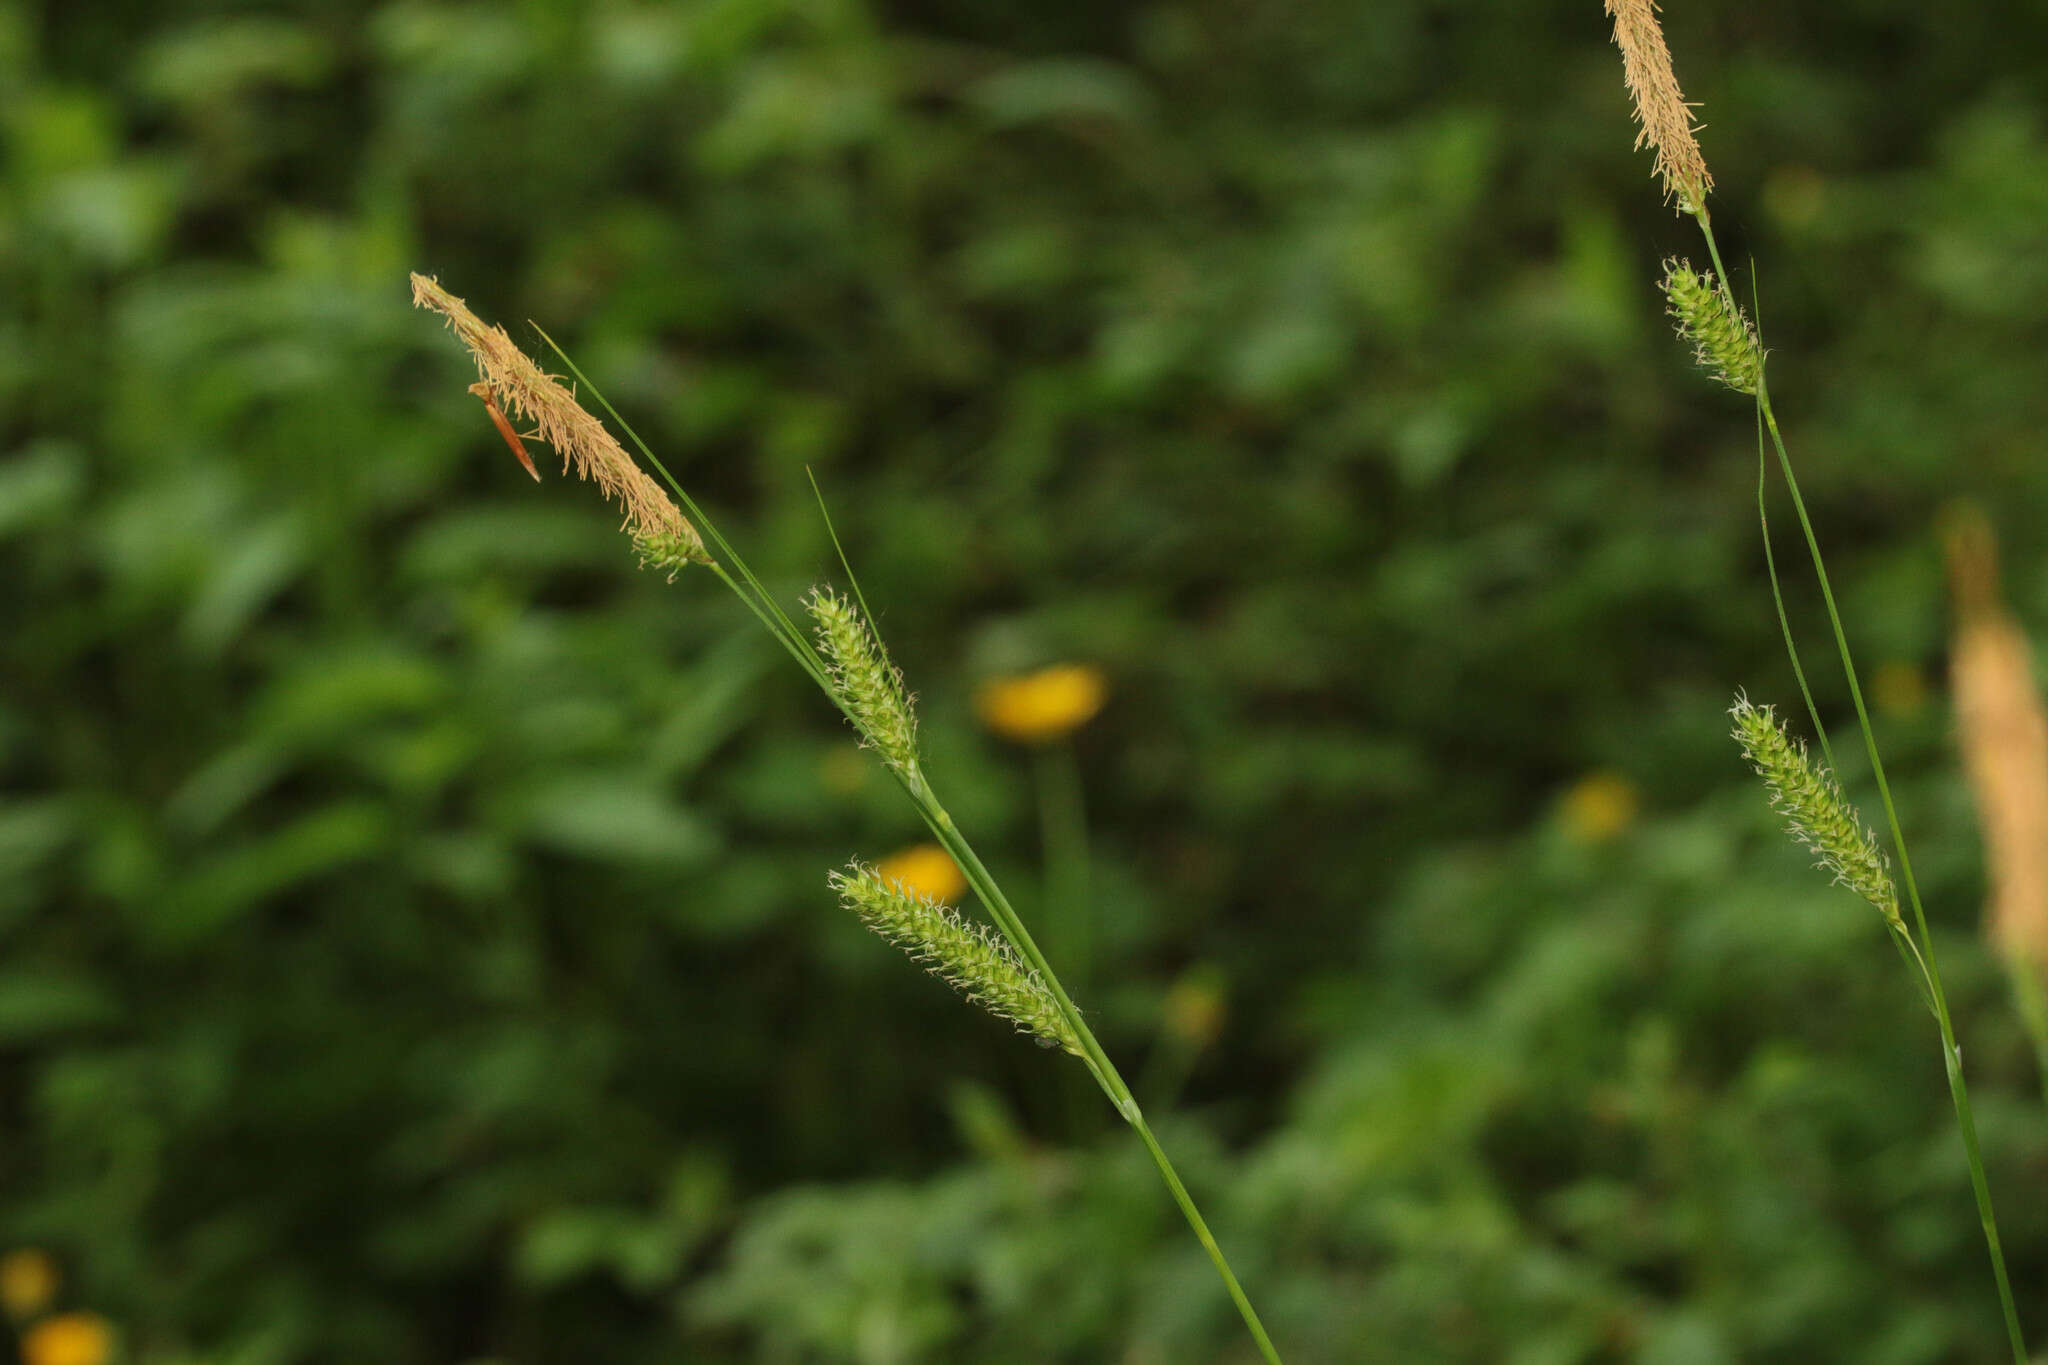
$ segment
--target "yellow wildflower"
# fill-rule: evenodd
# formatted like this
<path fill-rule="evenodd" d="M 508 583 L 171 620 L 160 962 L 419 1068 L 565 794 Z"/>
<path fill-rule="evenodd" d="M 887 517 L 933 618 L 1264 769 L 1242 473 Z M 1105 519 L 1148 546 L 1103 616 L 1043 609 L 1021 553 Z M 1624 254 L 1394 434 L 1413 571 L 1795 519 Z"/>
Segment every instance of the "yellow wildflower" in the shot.
<path fill-rule="evenodd" d="M 1169 989 L 1163 1002 L 1162 1013 L 1168 1033 L 1195 1049 L 1207 1049 L 1221 1034 L 1227 1021 L 1228 1006 L 1221 974 L 1212 968 L 1197 968 L 1182 975 Z"/>
<path fill-rule="evenodd" d="M 1640 805 L 1638 789 L 1627 777 L 1608 769 L 1583 776 L 1564 795 L 1561 802 L 1561 815 L 1565 832 L 1576 842 L 1591 844 L 1604 842 L 1620 833 L 1633 823 Z"/>
<path fill-rule="evenodd" d="M 18 1321 L 27 1319 L 43 1311 L 55 1296 L 61 1282 L 61 1275 L 54 1258 L 40 1249 L 26 1248 L 10 1252 L 0 1259 L 0 1305 L 10 1317 Z"/>
<path fill-rule="evenodd" d="M 967 889 L 967 880 L 949 853 L 935 843 L 920 843 L 906 848 L 884 859 L 874 869 L 884 883 L 898 883 L 915 895 L 939 902 L 952 902 Z"/>
<path fill-rule="evenodd" d="M 105 1365 L 113 1354 L 114 1332 L 107 1319 L 91 1313 L 66 1313 L 45 1319 L 24 1333 L 20 1342 L 20 1354 L 23 1365 Z"/>
<path fill-rule="evenodd" d="M 978 689 L 975 701 L 977 713 L 988 728 L 1001 737 L 1023 743 L 1042 743 L 1068 735 L 1094 717 L 1107 701 L 1108 681 L 1101 670 L 1089 664 L 1060 664 L 1025 674 L 992 678 Z"/>
<path fill-rule="evenodd" d="M 823 786 L 835 796 L 848 797 L 858 794 L 864 787 L 871 770 L 869 763 L 863 757 L 857 744 L 849 742 L 832 746 L 819 758 L 818 773 Z"/>
<path fill-rule="evenodd" d="M 1888 716 L 1909 717 L 1920 713 L 1928 703 L 1930 689 L 1926 677 L 1916 664 L 1901 660 L 1892 660 L 1881 663 L 1873 673 L 1870 689 L 1872 703 L 1880 713 Z"/>

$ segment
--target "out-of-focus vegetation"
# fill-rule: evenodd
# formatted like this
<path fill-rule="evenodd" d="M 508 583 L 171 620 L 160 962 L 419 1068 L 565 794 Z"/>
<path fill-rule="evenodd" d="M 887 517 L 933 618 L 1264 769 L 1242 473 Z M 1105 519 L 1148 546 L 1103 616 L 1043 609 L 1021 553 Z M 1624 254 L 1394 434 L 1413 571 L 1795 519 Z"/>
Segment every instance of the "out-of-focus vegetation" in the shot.
<path fill-rule="evenodd" d="M 2003 1341 L 1930 1030 L 1871 913 L 1786 850 L 1725 733 L 1732 689 L 1791 701 L 1756 540 L 1750 409 L 1695 375 L 1658 314 L 1657 258 L 1692 245 L 1649 181 L 1595 0 L 1012 3 L 1008 0 L 0 4 L 0 1247 L 39 1251 L 60 1283 L 12 1315 L 144 1362 L 1243 1361 L 1250 1351 L 1209 1268 L 1112 1115 L 1057 1065 L 904 964 L 833 905 L 824 872 L 915 844 L 913 818 L 799 676 L 711 583 L 640 573 L 589 490 L 530 484 L 466 394 L 466 362 L 406 299 L 408 269 L 561 338 L 791 599 L 831 562 L 803 470 L 815 468 L 922 709 L 932 768 L 1027 915 L 1067 926 L 1097 1030 L 1132 1068 L 1290 1362 L 1992 1362 Z M 1950 748 L 1934 509 L 1962 493 L 1995 509 L 2016 614 L 2047 623 L 2048 17 L 1868 0 L 1823 6 L 1686 5 L 1667 15 L 1687 93 L 1703 102 L 1722 244 L 1763 271 L 1773 383 L 1865 657 L 1942 947 L 2024 1319 L 2048 1335 L 2048 1126 L 2023 1032 L 1979 938 L 1977 838 Z M 1089 817 L 1086 939 L 1044 904 L 1057 768 L 977 723 L 978 684 L 1063 659 L 1100 667 L 1110 701 L 1072 740 Z"/>

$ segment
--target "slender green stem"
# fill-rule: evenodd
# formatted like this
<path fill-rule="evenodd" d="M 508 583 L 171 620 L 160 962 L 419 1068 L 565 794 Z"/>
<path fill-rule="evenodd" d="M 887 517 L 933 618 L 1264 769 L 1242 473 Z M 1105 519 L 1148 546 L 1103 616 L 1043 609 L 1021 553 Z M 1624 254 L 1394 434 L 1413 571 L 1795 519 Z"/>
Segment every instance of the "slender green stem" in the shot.
<path fill-rule="evenodd" d="M 1222 1277 L 1242 1317 L 1266 1360 L 1279 1365 L 1279 1357 L 1258 1316 L 1172 1164 L 1147 1123 L 1141 1116 L 1132 1119 L 1132 1125 L 1147 1148 L 1185 1217 Z"/>
<path fill-rule="evenodd" d="M 1839 774 L 1826 727 L 1822 720 L 1797 648 L 1785 604 L 1770 534 L 1766 500 L 1767 460 L 1764 439 L 1762 409 L 1758 408 L 1758 512 L 1764 553 L 1777 616 L 1793 672 L 1829 771 Z"/>
<path fill-rule="evenodd" d="M 891 764 L 888 768 L 938 840 L 954 858 L 1004 936 L 1041 976 L 1082 1047 L 1082 1060 L 1119 1114 L 1138 1132 L 1174 1198 L 1216 1268 L 1268 1365 L 1282 1365 L 1277 1351 L 1181 1179 L 1145 1121 L 1135 1098 L 997 883 L 932 792 L 921 770 L 913 762 L 906 772 Z M 805 632 L 799 629 L 709 516 L 561 347 L 542 331 L 543 338 L 664 479 L 718 552 L 710 571 L 739 599 L 834 704 L 858 727 L 859 721 L 842 699 L 825 664 Z M 873 620 L 848 563 L 848 575 L 864 616 Z M 833 545 L 846 557 L 833 530 Z"/>
<path fill-rule="evenodd" d="M 891 771 L 936 838 L 946 847 L 1005 937 L 1049 986 L 1059 1010 L 1082 1047 L 1082 1060 L 1116 1110 L 1140 1134 L 1175 1199 L 1224 1282 L 1250 1333 L 1271 1365 L 1280 1365 L 1279 1357 L 1241 1285 L 1171 1163 L 1146 1123 L 1135 1097 L 1002 890 L 932 790 L 920 767 L 901 771 L 891 765 Z M 1060 843 L 1064 859 L 1074 865 L 1069 914 L 1078 913 L 1085 934 L 1086 828 L 1072 751 L 1064 750 L 1063 792 L 1048 808 L 1047 844 Z M 827 528 L 864 616 L 872 623 L 873 617 L 814 477 L 811 481 Z M 821 681 L 829 696 L 838 701 L 836 689 Z M 1041 797 L 1049 786 L 1041 769 Z"/>
<path fill-rule="evenodd" d="M 1181 1179 L 1146 1122 L 1134 1096 L 997 883 L 926 784 L 906 785 L 932 833 L 955 859 L 1003 933 L 1047 983 L 1060 1010 L 1082 1043 L 1083 1059 L 1114 1107 L 1145 1143 L 1168 1188 L 1225 1285 L 1246 1326 L 1269 1365 L 1281 1365 L 1281 1359 L 1252 1304 Z"/>
<path fill-rule="evenodd" d="M 1771 405 L 1767 384 L 1760 376 L 1756 397 L 1810 554 L 1885 814 L 1919 937 L 1916 954 L 1921 960 L 1941 1035 L 1946 1076 L 1968 1160 L 1973 1190 L 2016 1365 L 2027 1365 L 2027 1355 L 1995 1219 L 1957 1042 L 1937 963 L 1934 944 L 1857 673 L 1821 551 Z M 1722 288 L 1732 308 L 1736 304 L 1709 220 L 1703 209 L 1693 212 L 1705 239 Z"/>
<path fill-rule="evenodd" d="M 1788 658 L 1829 772 L 1839 774 L 1827 727 L 1820 714 L 1808 681 L 1789 620 L 1771 538 L 1766 499 L 1768 462 L 1762 409 L 1760 404 L 1757 411 L 1758 469 L 1758 511 L 1761 536 L 1775 608 Z M 1900 930 L 1891 934 L 1895 948 L 1912 973 L 1911 980 L 1932 1014 L 1937 1013 L 1928 983 L 1928 975 L 1909 934 Z M 2044 1081 L 2048 1081 L 2048 1070 L 2044 1070 Z"/>

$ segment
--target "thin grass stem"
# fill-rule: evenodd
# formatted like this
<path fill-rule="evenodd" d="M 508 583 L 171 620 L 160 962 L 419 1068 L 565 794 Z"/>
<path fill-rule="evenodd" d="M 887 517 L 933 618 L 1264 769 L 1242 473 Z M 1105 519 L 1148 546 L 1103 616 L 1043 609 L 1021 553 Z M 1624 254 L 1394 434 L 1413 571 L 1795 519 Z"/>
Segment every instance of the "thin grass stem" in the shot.
<path fill-rule="evenodd" d="M 1838 775 L 1839 769 L 1833 754 L 1827 729 L 1821 717 L 1807 678 L 1789 621 L 1771 538 L 1766 499 L 1768 464 L 1762 411 L 1759 406 L 1757 422 L 1758 460 L 1757 504 L 1762 543 L 1778 622 L 1795 678 L 1828 769 Z"/>
<path fill-rule="evenodd" d="M 2027 1365 L 2028 1359 L 1995 1219 L 1958 1046 L 1937 963 L 1934 944 L 1850 648 L 1821 551 L 1771 404 L 1767 383 L 1760 374 L 1755 396 L 1808 548 L 1888 824 L 1919 939 L 1913 950 L 1924 973 L 1942 1040 L 1945 1071 L 1965 1149 L 1982 1230 L 1990 1256 L 2015 1365 Z M 1704 237 L 1720 283 L 1731 307 L 1736 305 L 1709 220 L 1702 210 L 1693 213 Z"/>
<path fill-rule="evenodd" d="M 934 836 L 954 857 L 999 928 L 1046 982 L 1058 1005 L 1082 1043 L 1084 1061 L 1113 1106 L 1144 1142 L 1175 1200 L 1224 1283 L 1247 1328 L 1269 1365 L 1282 1365 L 1280 1357 L 1246 1293 L 1171 1162 L 1150 1129 L 1133 1094 L 995 880 L 942 805 L 928 790 L 911 793 Z"/>
<path fill-rule="evenodd" d="M 1083 1044 L 1083 1060 L 1114 1108 L 1140 1135 L 1172 1195 L 1211 1260 L 1268 1365 L 1283 1363 L 1250 1301 L 1171 1162 L 1146 1123 L 1134 1096 L 996 881 L 935 796 L 920 771 L 904 773 L 889 769 L 935 836 L 960 867 L 1004 937 L 1044 979 L 1060 1011 Z M 713 521 L 561 347 L 542 330 L 541 336 L 660 474 L 721 553 L 715 576 L 738 596 L 835 705 L 845 712 L 824 661 Z M 825 522 L 864 617 L 873 620 L 828 513 Z M 728 563 L 741 577 L 736 581 L 724 566 Z"/>
<path fill-rule="evenodd" d="M 1132 1118 L 1132 1125 L 1145 1145 L 1189 1224 L 1223 1279 L 1234 1302 L 1265 1359 L 1273 1365 L 1279 1365 L 1280 1359 L 1256 1312 L 1172 1164 L 1142 1115 Z"/>

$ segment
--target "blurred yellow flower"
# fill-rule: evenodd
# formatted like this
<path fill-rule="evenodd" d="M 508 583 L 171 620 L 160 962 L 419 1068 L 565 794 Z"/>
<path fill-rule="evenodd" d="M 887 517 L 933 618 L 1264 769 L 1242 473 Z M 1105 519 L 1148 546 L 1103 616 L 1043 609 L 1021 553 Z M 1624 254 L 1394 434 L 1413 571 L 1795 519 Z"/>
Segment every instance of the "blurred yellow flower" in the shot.
<path fill-rule="evenodd" d="M 1930 689 L 1925 675 L 1917 665 L 1906 661 L 1892 660 L 1879 664 L 1872 676 L 1870 689 L 1872 702 L 1881 714 L 1899 717 L 1911 716 L 1922 710 L 1927 703 Z"/>
<path fill-rule="evenodd" d="M 920 843 L 906 848 L 878 862 L 875 870 L 885 882 L 897 882 L 913 893 L 941 902 L 952 902 L 967 888 L 967 882 L 951 855 L 935 843 Z"/>
<path fill-rule="evenodd" d="M 56 1294 L 61 1282 L 61 1275 L 53 1257 L 40 1249 L 24 1248 L 0 1256 L 0 1305 L 11 1319 L 24 1320 L 44 1310 Z"/>
<path fill-rule="evenodd" d="M 1637 818 L 1640 802 L 1638 790 L 1628 778 L 1609 769 L 1585 775 L 1564 793 L 1561 803 L 1561 816 L 1565 832 L 1575 842 L 1591 844 L 1605 841 L 1624 831 Z"/>
<path fill-rule="evenodd" d="M 1060 664 L 1025 674 L 997 677 L 986 682 L 976 691 L 976 710 L 986 727 L 1001 737 L 1023 743 L 1041 743 L 1066 736 L 1094 717 L 1107 701 L 1108 681 L 1101 670 L 1088 664 Z"/>
<path fill-rule="evenodd" d="M 1186 973 L 1170 987 L 1162 1004 L 1162 1016 L 1167 1030 L 1176 1038 L 1196 1049 L 1207 1049 L 1221 1034 L 1227 1019 L 1227 1002 L 1220 974 L 1212 969 L 1197 968 Z"/>
<path fill-rule="evenodd" d="M 92 1313 L 66 1313 L 45 1319 L 26 1331 L 20 1340 L 20 1354 L 23 1365 L 105 1365 L 112 1355 L 114 1336 L 112 1325 L 105 1319 Z"/>
<path fill-rule="evenodd" d="M 857 794 L 866 783 L 870 769 L 870 764 L 858 745 L 850 742 L 833 745 L 819 760 L 819 776 L 824 787 L 834 795 L 845 797 Z"/>

